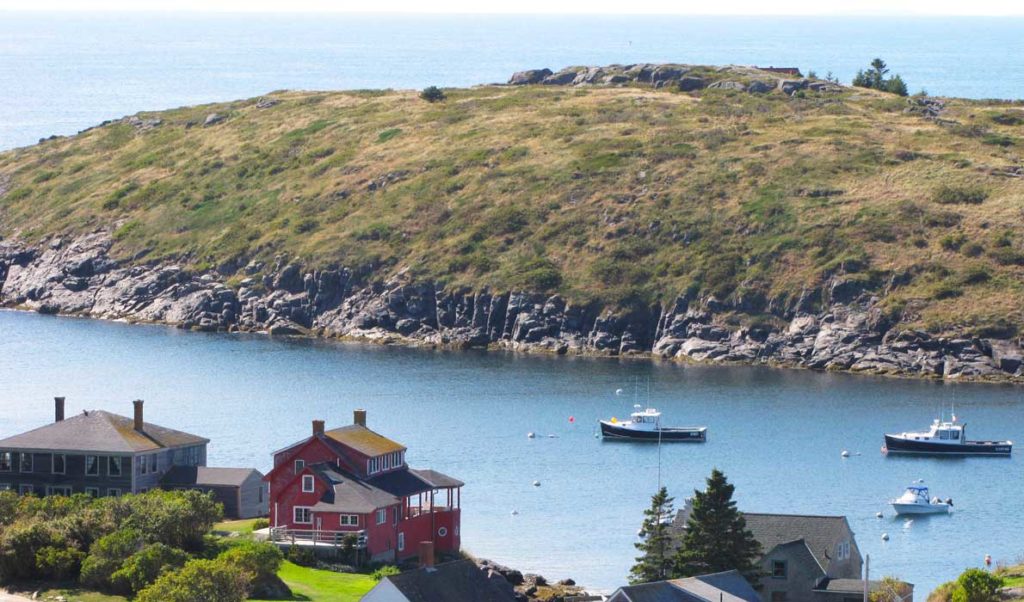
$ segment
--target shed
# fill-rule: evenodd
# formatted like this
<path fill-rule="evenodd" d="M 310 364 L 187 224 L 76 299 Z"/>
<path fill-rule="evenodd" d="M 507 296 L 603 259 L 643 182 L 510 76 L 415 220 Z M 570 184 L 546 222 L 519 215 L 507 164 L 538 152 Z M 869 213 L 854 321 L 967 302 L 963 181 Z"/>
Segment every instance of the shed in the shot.
<path fill-rule="evenodd" d="M 170 490 L 193 489 L 213 493 L 215 498 L 223 504 L 225 518 L 244 519 L 268 515 L 268 497 L 262 473 L 255 469 L 249 468 L 198 467 L 190 466 L 175 466 L 164 475 L 160 482 L 161 488 Z"/>

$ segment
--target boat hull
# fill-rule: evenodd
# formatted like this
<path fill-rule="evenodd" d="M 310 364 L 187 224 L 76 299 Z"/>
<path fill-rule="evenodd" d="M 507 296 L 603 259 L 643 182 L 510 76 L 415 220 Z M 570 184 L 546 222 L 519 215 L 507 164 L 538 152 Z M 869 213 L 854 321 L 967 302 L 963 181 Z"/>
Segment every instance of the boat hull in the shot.
<path fill-rule="evenodd" d="M 659 440 L 663 442 L 693 442 L 698 443 L 706 441 L 707 433 L 706 427 L 696 427 L 664 428 L 655 430 L 643 431 L 636 429 L 627 428 L 605 421 L 600 421 L 602 437 L 606 439 L 651 442 L 657 443 Z"/>
<path fill-rule="evenodd" d="M 885 449 L 886 453 L 962 456 L 980 455 L 987 456 L 1010 456 L 1012 449 L 1012 443 L 1008 441 L 966 441 L 954 444 L 928 441 L 906 439 L 901 437 L 887 434 L 885 438 Z"/>
<path fill-rule="evenodd" d="M 947 514 L 950 512 L 950 508 L 947 504 L 935 505 L 912 504 L 896 503 L 890 503 L 897 515 L 918 515 Z"/>

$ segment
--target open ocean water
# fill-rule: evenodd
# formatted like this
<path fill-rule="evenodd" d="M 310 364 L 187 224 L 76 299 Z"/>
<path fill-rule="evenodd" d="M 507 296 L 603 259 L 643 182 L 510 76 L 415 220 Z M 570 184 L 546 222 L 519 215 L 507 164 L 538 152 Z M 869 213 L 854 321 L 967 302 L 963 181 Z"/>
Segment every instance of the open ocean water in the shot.
<path fill-rule="evenodd" d="M 145 398 L 147 420 L 210 438 L 210 465 L 271 468 L 271 452 L 308 435 L 311 419 L 325 419 L 329 428 L 351 423 L 354 407 L 368 409 L 368 426 L 408 446 L 409 465 L 438 470 L 464 480 L 462 538 L 466 551 L 554 579 L 571 577 L 588 586 L 610 590 L 625 583 L 643 511 L 657 487 L 658 446 L 603 442 L 593 436 L 598 419 L 629 414 L 635 381 L 669 423 L 708 425 L 708 443 L 662 445 L 662 477 L 678 505 L 718 466 L 734 484 L 741 511 L 847 515 L 863 554 L 871 554 L 872 576 L 895 575 L 917 584 L 917 599 L 991 554 L 996 562 L 1014 562 L 1024 551 L 1024 476 L 1019 445 L 1024 439 L 1024 390 L 1012 386 L 957 384 L 754 367 L 691 366 L 638 360 L 526 356 L 502 353 L 444 352 L 244 335 L 188 333 L 175 329 L 0 311 L 0 439 L 52 421 L 54 395 L 66 395 L 68 414 L 98 407 L 130 416 L 132 399 Z M 953 405 L 974 438 L 1010 438 L 1019 444 L 1012 458 L 964 458 L 884 457 L 880 452 L 883 433 L 921 428 Z M 920 477 L 940 496 L 954 498 L 954 515 L 896 519 L 886 502 Z"/>
<path fill-rule="evenodd" d="M 30 144 L 53 134 L 71 134 L 102 121 L 141 111 L 250 97 L 278 89 L 422 88 L 429 85 L 461 86 L 504 81 L 515 71 L 529 68 L 645 62 L 795 66 L 824 75 L 830 70 L 845 82 L 878 55 L 907 80 L 912 92 L 979 98 L 1024 98 L 1024 18 L 710 17 L 674 16 L 441 16 L 169 14 L 61 14 L 0 12 L 0 150 Z"/>

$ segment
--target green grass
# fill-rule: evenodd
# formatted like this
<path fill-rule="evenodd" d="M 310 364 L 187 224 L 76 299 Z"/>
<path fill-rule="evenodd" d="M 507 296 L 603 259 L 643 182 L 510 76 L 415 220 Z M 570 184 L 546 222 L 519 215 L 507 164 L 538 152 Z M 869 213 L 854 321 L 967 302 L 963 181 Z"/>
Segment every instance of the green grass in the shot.
<path fill-rule="evenodd" d="M 316 602 L 340 602 L 357 601 L 377 584 L 369 575 L 341 573 L 302 567 L 286 561 L 277 575 L 292 589 L 293 595 L 292 600 L 298 600 Z"/>
<path fill-rule="evenodd" d="M 0 200 L 0 237 L 34 243 L 106 228 L 115 238 L 112 255 L 127 262 L 175 262 L 195 272 L 255 260 L 271 267 L 282 254 L 315 268 L 340 265 L 383 281 L 406 269 L 409 276 L 455 287 L 502 292 L 523 288 L 626 309 L 668 303 L 681 293 L 758 302 L 744 319 L 785 307 L 806 291 L 822 290 L 836 274 L 868 281 L 889 307 L 906 307 L 898 325 L 957 335 L 1024 328 L 1024 182 L 994 174 L 1019 163 L 1019 147 L 989 143 L 1019 135 L 1019 124 L 1003 117 L 1007 107 L 983 101 L 949 99 L 944 117 L 962 126 L 945 126 L 902 112 L 906 101 L 868 89 L 790 99 L 780 94 L 682 93 L 641 88 L 480 87 L 447 90 L 444 102 L 427 103 L 414 92 L 273 93 L 277 106 L 259 110 L 251 100 L 143 114 L 163 124 L 143 133 L 121 122 L 0 154 L 0 177 L 11 180 Z M 194 126 L 213 111 L 229 117 L 213 127 Z M 970 270 L 988 277 L 967 286 L 955 277 Z M 936 263 L 952 273 L 943 286 L 930 267 Z"/>
<path fill-rule="evenodd" d="M 222 532 L 246 534 L 251 534 L 253 531 L 253 524 L 259 519 L 243 519 L 241 520 L 226 521 L 214 524 L 213 529 L 214 532 Z"/>

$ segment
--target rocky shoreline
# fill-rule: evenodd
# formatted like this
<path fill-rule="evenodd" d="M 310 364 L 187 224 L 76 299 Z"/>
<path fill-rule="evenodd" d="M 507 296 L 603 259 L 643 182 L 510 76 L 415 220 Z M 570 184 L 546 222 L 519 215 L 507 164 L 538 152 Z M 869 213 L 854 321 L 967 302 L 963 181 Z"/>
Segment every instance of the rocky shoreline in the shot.
<path fill-rule="evenodd" d="M 631 312 L 573 303 L 557 295 L 442 289 L 429 282 L 415 282 L 403 272 L 387 280 L 374 280 L 371 274 L 346 268 L 308 270 L 282 256 L 272 266 L 256 262 L 195 274 L 173 264 L 136 264 L 111 257 L 114 241 L 108 232 L 96 232 L 75 238 L 56 238 L 36 247 L 0 240 L 0 305 L 45 313 L 174 325 L 184 329 L 352 339 L 371 342 L 455 349 L 484 348 L 560 354 L 651 357 L 697 362 L 758 364 L 941 379 L 1024 382 L 1024 351 L 1019 340 L 935 337 L 925 332 L 898 328 L 879 306 L 880 297 L 857 280 L 834 276 L 819 288 L 804 291 L 797 299 L 761 300 L 776 321 L 753 327 L 731 326 L 725 318 L 757 300 L 740 299 L 728 304 L 713 297 L 679 296 L 672 304 Z"/>

